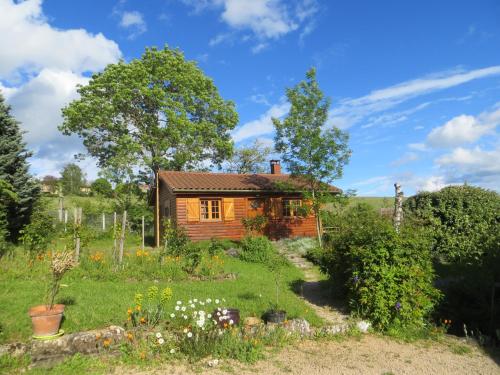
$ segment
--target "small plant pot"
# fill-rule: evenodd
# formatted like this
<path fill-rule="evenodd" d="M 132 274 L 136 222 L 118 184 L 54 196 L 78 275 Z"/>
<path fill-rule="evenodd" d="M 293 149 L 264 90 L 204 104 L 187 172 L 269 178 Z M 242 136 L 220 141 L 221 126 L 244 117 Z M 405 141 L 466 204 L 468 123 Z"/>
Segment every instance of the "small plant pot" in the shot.
<path fill-rule="evenodd" d="M 270 310 L 265 313 L 264 318 L 265 322 L 268 323 L 283 323 L 286 319 L 286 312 L 282 310 Z"/>
<path fill-rule="evenodd" d="M 52 336 L 58 333 L 60 327 L 65 305 L 61 304 L 55 304 L 52 309 L 47 309 L 47 305 L 41 305 L 32 307 L 29 311 L 29 315 L 32 319 L 33 335 L 38 337 L 43 336 Z"/>
<path fill-rule="evenodd" d="M 224 324 L 229 324 L 229 320 L 232 320 L 233 322 L 232 326 L 237 326 L 240 322 L 240 313 L 239 309 L 229 308 L 225 309 L 221 309 L 221 311 L 215 310 L 212 315 L 215 320 L 217 321 L 217 325 L 221 328 L 224 328 Z M 220 319 L 221 316 L 225 316 L 222 314 L 222 310 L 227 310 L 227 313 L 224 315 L 228 318 L 226 319 Z M 221 315 L 217 315 L 218 312 Z"/>

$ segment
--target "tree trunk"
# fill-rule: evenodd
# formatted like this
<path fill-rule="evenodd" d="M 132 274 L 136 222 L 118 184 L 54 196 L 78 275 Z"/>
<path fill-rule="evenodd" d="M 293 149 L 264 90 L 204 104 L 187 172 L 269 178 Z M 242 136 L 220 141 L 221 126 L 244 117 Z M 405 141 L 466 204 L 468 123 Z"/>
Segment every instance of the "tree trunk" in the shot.
<path fill-rule="evenodd" d="M 403 212 L 402 208 L 403 198 L 404 193 L 401 190 L 401 185 L 397 183 L 394 184 L 395 190 L 395 203 L 393 219 L 393 224 L 395 229 L 399 234 L 401 224 L 403 217 Z"/>
<path fill-rule="evenodd" d="M 315 216 L 316 224 L 317 236 L 319 247 L 322 248 L 322 226 L 319 209 L 317 206 L 315 199 L 315 194 L 314 189 L 312 192 L 313 208 Z"/>

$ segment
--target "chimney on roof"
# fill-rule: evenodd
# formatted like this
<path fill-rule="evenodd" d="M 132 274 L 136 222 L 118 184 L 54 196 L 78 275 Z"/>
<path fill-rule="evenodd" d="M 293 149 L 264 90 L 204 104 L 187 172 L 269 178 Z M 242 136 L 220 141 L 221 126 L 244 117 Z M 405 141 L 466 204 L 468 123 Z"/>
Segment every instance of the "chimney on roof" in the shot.
<path fill-rule="evenodd" d="M 271 174 L 281 174 L 281 169 L 280 160 L 270 160 L 270 164 Z"/>

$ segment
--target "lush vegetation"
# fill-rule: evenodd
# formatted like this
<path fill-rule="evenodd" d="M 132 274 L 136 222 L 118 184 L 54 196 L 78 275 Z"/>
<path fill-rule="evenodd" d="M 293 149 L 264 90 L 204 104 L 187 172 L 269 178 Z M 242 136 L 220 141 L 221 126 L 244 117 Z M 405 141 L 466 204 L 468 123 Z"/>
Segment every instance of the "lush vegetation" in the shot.
<path fill-rule="evenodd" d="M 438 192 L 430 193 L 420 193 L 407 199 L 404 204 L 406 212 L 413 220 L 418 220 L 420 225 L 432 229 L 434 242 L 432 251 L 435 258 L 447 262 L 470 264 L 481 262 L 486 250 L 490 248 L 492 238 L 498 231 L 500 220 L 500 196 L 495 192 L 476 187 L 464 185 L 447 187 Z"/>
<path fill-rule="evenodd" d="M 273 275 L 264 264 L 246 262 L 222 254 L 215 258 L 205 258 L 205 264 L 198 269 L 220 270 L 216 278 L 210 276 L 201 278 L 195 273 L 191 275 L 184 268 L 185 260 L 165 257 L 162 263 L 157 262 L 161 255 L 159 251 L 148 248 L 143 251 L 139 247 L 140 239 L 135 236 L 128 238 L 123 266 L 117 266 L 111 255 L 112 241 L 109 239 L 93 240 L 81 258 L 80 265 L 66 274 L 63 279 L 59 296 L 56 302 L 62 302 L 67 305 L 63 327 L 68 332 L 97 328 L 112 324 L 122 324 L 126 321 L 130 298 L 155 283 L 159 288 L 172 287 L 174 299 L 188 300 L 192 298 L 205 298 L 209 296 L 218 296 L 227 300 L 227 306 L 239 308 L 243 317 L 250 316 L 261 316 L 276 299 L 275 280 Z M 5 307 L 0 311 L 0 321 L 4 329 L 1 341 L 26 340 L 31 335 L 31 326 L 28 318 L 24 318 L 29 307 L 35 304 L 42 303 L 49 278 L 49 266 L 52 253 L 43 253 L 33 258 L 19 248 L 11 256 L 0 259 L 0 282 L 4 287 L 3 292 L 0 296 L 0 304 Z M 301 272 L 292 266 L 286 265 L 281 284 L 280 305 L 287 310 L 290 317 L 303 317 L 317 326 L 321 321 L 293 292 L 291 286 L 303 277 Z M 213 244 L 208 241 L 197 245 L 207 251 Z M 62 250 L 64 244 L 55 242 L 51 250 Z M 168 307 L 173 308 L 173 304 L 170 300 Z M 226 279 L 224 275 L 233 275 Z"/>
<path fill-rule="evenodd" d="M 430 242 L 425 232 L 419 231 L 412 227 L 405 227 L 398 235 L 389 221 L 380 216 L 371 206 L 361 204 L 347 209 L 337 217 L 338 230 L 329 235 L 324 252 L 313 252 L 322 267 L 343 290 L 347 295 L 352 312 L 371 321 L 380 330 L 424 328 L 427 324 L 434 307 L 439 299 L 439 292 L 433 287 L 434 275 L 430 252 Z"/>
<path fill-rule="evenodd" d="M 495 307 L 492 306 L 492 289 L 500 280 L 500 197 L 497 193 L 476 187 L 464 185 L 445 188 L 438 192 L 430 193 L 421 193 L 405 201 L 406 217 L 429 232 L 432 240 L 432 251 L 436 269 L 441 279 L 439 285 L 445 295 L 439 307 L 439 315 L 452 318 L 451 331 L 461 335 L 472 332 L 483 342 L 485 335 L 494 337 L 496 333 L 492 329 L 500 326 L 498 299 Z"/>

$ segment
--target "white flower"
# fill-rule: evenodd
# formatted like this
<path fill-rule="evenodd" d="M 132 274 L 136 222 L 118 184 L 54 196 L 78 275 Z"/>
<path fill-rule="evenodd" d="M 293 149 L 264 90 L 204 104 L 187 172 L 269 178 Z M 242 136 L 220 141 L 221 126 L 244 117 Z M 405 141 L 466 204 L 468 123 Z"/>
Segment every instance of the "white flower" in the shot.
<path fill-rule="evenodd" d="M 219 299 L 215 299 L 215 303 L 218 304 L 219 304 L 220 300 L 219 302 Z"/>
<path fill-rule="evenodd" d="M 198 299 L 194 299 L 193 302 L 196 303 L 198 302 Z"/>
<path fill-rule="evenodd" d="M 191 308 L 195 308 L 195 304 L 191 304 L 190 306 Z"/>
<path fill-rule="evenodd" d="M 184 306 L 182 306 L 181 310 L 184 311 L 186 311 L 186 307 Z"/>
<path fill-rule="evenodd" d="M 221 312 L 225 315 L 227 314 L 227 310 L 225 309 Z"/>
<path fill-rule="evenodd" d="M 209 319 L 213 316 L 211 314 L 207 314 L 207 318 Z"/>
<path fill-rule="evenodd" d="M 205 303 L 201 301 L 198 303 L 203 306 L 204 306 Z"/>
<path fill-rule="evenodd" d="M 178 311 L 180 310 L 180 307 L 179 306 L 175 306 L 175 310 Z"/>
<path fill-rule="evenodd" d="M 173 313 L 171 313 L 170 316 L 171 318 L 175 318 L 175 314 Z"/>
<path fill-rule="evenodd" d="M 186 328 L 182 331 L 185 333 L 189 332 L 188 331 L 188 329 Z"/>
<path fill-rule="evenodd" d="M 192 332 L 188 332 L 187 335 L 188 338 L 191 338 L 193 336 Z"/>
<path fill-rule="evenodd" d="M 189 299 L 188 304 L 192 304 L 192 300 L 190 300 Z"/>
<path fill-rule="evenodd" d="M 156 335 L 157 338 L 161 338 L 162 336 L 163 335 L 159 332 L 157 332 Z"/>
<path fill-rule="evenodd" d="M 210 298 L 207 298 L 206 301 L 206 303 L 210 304 L 212 301 Z"/>
<path fill-rule="evenodd" d="M 232 325 L 234 324 L 234 322 L 231 318 L 231 320 L 229 320 L 229 324 Z"/>
<path fill-rule="evenodd" d="M 159 338 L 158 341 L 159 344 L 162 345 L 163 345 L 165 341 L 164 340 L 163 338 Z"/>
<path fill-rule="evenodd" d="M 221 311 L 222 310 L 219 306 L 217 309 L 217 311 Z"/>
<path fill-rule="evenodd" d="M 186 321 L 188 318 L 185 314 L 183 317 Z"/>
<path fill-rule="evenodd" d="M 181 301 L 177 301 L 176 303 L 177 305 L 181 305 L 183 303 Z"/>
<path fill-rule="evenodd" d="M 225 298 L 222 298 L 222 301 L 225 302 L 226 301 Z"/>
<path fill-rule="evenodd" d="M 173 348 L 171 349 L 170 350 L 170 354 L 174 354 L 175 353 L 175 349 Z"/>
<path fill-rule="evenodd" d="M 204 316 L 205 315 L 205 311 L 201 310 L 198 312 L 200 316 Z"/>
<path fill-rule="evenodd" d="M 196 311 L 194 311 L 193 314 L 195 316 L 199 313 Z"/>
<path fill-rule="evenodd" d="M 216 315 L 219 316 L 222 314 L 219 312 L 217 312 Z"/>

